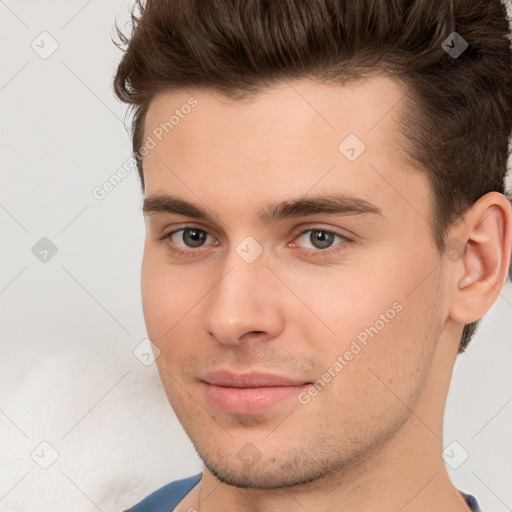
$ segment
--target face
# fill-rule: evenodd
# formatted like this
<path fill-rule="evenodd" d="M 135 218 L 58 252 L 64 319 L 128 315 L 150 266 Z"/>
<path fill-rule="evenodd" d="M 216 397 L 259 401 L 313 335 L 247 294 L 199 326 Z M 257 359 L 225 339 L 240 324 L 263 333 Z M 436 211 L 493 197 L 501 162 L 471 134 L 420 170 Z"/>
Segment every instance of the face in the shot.
<path fill-rule="evenodd" d="M 209 471 L 230 485 L 266 488 L 306 483 L 355 464 L 395 435 L 407 421 L 425 386 L 442 327 L 444 304 L 439 268 L 439 258 L 428 221 L 432 216 L 429 186 L 425 174 L 407 165 L 398 141 L 398 123 L 404 91 L 392 78 L 376 77 L 349 85 L 328 85 L 302 80 L 275 87 L 244 102 L 233 102 L 212 93 L 195 89 L 161 94 L 152 101 L 146 119 L 144 140 L 153 139 L 144 161 L 147 236 L 142 267 L 142 300 L 148 335 L 161 352 L 156 362 L 167 397 Z M 173 128 L 161 129 L 174 113 Z"/>

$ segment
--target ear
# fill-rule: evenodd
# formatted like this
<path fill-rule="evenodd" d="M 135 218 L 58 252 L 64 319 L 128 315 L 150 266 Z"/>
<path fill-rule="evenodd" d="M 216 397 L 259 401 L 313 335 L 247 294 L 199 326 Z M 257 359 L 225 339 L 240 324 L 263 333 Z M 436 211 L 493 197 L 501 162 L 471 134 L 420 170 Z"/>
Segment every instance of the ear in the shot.
<path fill-rule="evenodd" d="M 499 296 L 509 272 L 512 246 L 512 205 L 505 195 L 495 192 L 490 192 L 479 199 L 465 214 L 462 221 L 452 230 L 451 238 L 446 247 L 446 254 L 452 266 L 448 268 L 451 287 L 450 292 L 451 298 L 450 317 L 458 323 L 465 324 L 475 322 L 486 314 Z"/>

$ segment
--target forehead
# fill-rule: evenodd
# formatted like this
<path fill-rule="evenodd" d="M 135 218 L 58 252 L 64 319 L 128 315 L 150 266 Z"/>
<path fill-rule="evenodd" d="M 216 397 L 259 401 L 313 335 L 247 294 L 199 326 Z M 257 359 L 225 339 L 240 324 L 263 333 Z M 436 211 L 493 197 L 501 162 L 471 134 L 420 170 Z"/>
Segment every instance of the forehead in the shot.
<path fill-rule="evenodd" d="M 219 149 L 232 146 L 224 137 L 228 133 L 231 141 L 246 142 L 245 150 L 254 149 L 270 143 L 278 136 L 289 141 L 298 140 L 306 153 L 317 148 L 323 141 L 325 145 L 353 132 L 367 145 L 392 144 L 398 142 L 397 120 L 402 115 L 403 103 L 407 91 L 401 82 L 384 76 L 373 76 L 362 80 L 353 81 L 345 85 L 321 83 L 305 79 L 287 82 L 265 89 L 259 93 L 242 100 L 233 100 L 207 89 L 184 89 L 158 93 L 150 104 L 145 121 L 144 137 L 151 136 L 154 131 L 163 128 L 162 137 L 172 134 L 176 144 L 186 142 L 200 146 L 206 137 L 208 141 L 218 143 Z"/>
<path fill-rule="evenodd" d="M 334 190 L 369 197 L 396 200 L 397 189 L 418 186 L 425 189 L 426 183 L 406 162 L 398 123 L 403 114 L 406 91 L 402 84 L 388 77 L 376 76 L 343 85 L 332 85 L 306 80 L 291 81 L 269 88 L 250 98 L 234 101 L 208 90 L 186 89 L 159 93 L 150 104 L 146 118 L 143 141 L 153 140 L 152 148 L 144 158 L 143 164 L 146 195 L 171 190 L 191 199 L 231 199 L 245 197 L 247 205 L 257 202 L 262 194 L 277 200 L 279 195 L 301 196 L 313 189 L 318 193 Z M 416 184 L 406 182 L 415 179 Z"/>

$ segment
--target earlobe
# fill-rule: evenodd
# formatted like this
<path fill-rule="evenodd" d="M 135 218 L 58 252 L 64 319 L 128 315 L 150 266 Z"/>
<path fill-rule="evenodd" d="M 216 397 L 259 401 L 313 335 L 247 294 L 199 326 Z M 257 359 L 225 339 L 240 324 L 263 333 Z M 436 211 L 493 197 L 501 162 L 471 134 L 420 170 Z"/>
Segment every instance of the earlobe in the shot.
<path fill-rule="evenodd" d="M 457 238 L 464 247 L 461 253 L 460 260 L 456 262 L 457 268 L 455 275 L 457 288 L 454 293 L 451 310 L 451 319 L 463 324 L 471 323 L 481 318 L 492 306 L 500 293 L 508 274 L 512 241 L 512 206 L 505 196 L 496 192 L 491 192 L 479 199 L 465 215 L 463 221 L 457 228 Z"/>

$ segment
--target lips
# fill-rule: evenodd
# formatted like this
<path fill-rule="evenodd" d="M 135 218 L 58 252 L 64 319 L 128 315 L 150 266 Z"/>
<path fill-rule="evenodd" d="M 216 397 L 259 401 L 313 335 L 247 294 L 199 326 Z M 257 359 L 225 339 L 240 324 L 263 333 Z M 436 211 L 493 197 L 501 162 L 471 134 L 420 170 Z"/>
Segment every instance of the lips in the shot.
<path fill-rule="evenodd" d="M 298 395 L 302 391 L 312 383 L 302 380 L 274 374 L 253 372 L 240 374 L 222 370 L 208 373 L 202 380 L 202 386 L 207 399 L 213 405 L 227 413 L 236 414 L 255 414 L 265 412 L 279 403 Z"/>
<path fill-rule="evenodd" d="M 290 378 L 268 373 L 255 373 L 237 374 L 227 371 L 215 371 L 207 374 L 203 380 L 208 383 L 213 385 L 220 386 L 238 388 L 272 387 L 293 386 L 308 384 L 303 380 Z"/>

